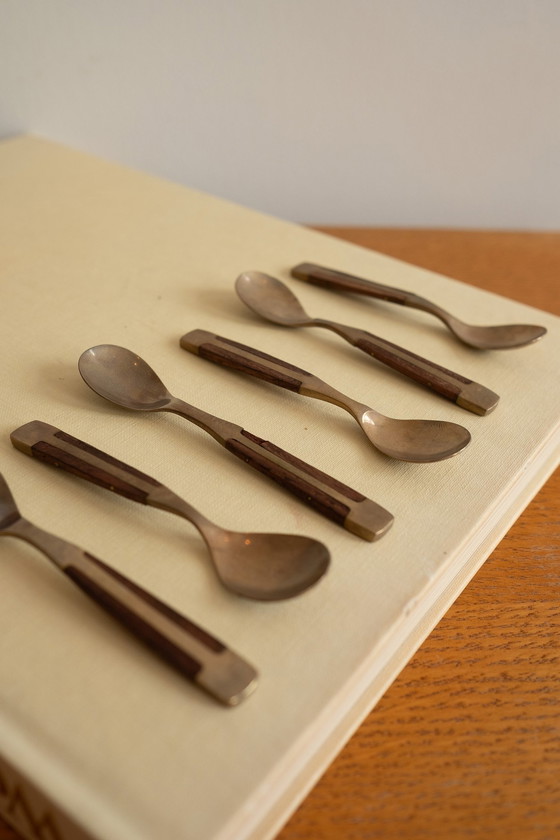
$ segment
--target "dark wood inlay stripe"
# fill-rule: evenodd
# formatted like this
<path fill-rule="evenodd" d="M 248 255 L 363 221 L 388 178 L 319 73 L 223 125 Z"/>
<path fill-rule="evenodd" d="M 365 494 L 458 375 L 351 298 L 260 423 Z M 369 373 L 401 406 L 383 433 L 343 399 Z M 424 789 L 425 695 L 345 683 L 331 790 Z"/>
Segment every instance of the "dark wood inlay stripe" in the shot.
<path fill-rule="evenodd" d="M 135 583 L 87 552 L 83 552 L 86 557 L 106 574 L 112 577 L 143 601 L 154 608 L 161 614 L 186 631 L 199 642 L 214 652 L 219 653 L 223 652 L 227 649 L 225 645 L 184 616 Z M 65 570 L 73 579 L 77 575 L 95 587 L 100 588 L 96 582 L 91 581 L 87 574 L 74 567 L 69 567 Z M 136 616 L 137 615 L 124 606 L 125 610 Z M 200 666 L 197 662 L 197 671 Z M 141 618 L 137 617 L 141 622 Z"/>
<path fill-rule="evenodd" d="M 226 442 L 226 448 L 238 457 L 262 473 L 288 489 L 305 503 L 319 512 L 327 518 L 343 526 L 350 511 L 348 506 L 330 496 L 307 482 L 299 476 L 295 475 L 286 469 L 270 461 L 265 454 L 261 456 L 250 447 L 235 439 L 231 439 Z"/>
<path fill-rule="evenodd" d="M 360 339 L 356 342 L 356 346 L 380 361 L 424 385 L 432 388 L 449 399 L 455 401 L 461 392 L 460 386 L 440 377 L 429 368 L 414 364 L 413 358 L 425 361 L 420 357 L 410 353 L 410 359 L 403 357 L 401 353 L 394 353 L 390 350 L 373 343 L 365 339 Z M 470 380 L 434 365 L 436 369 L 465 384 L 472 384 Z"/>
<path fill-rule="evenodd" d="M 224 338 L 220 336 L 216 336 L 216 339 L 229 345 L 248 352 L 274 364 L 278 364 L 294 372 L 306 376 L 310 375 L 308 372 L 292 364 L 279 359 L 254 348 L 232 340 Z"/>
<path fill-rule="evenodd" d="M 144 481 L 155 486 L 160 486 L 159 482 L 127 464 L 117 459 L 81 440 L 74 437 L 62 431 L 56 431 L 55 436 L 59 439 L 79 448 L 88 453 Z"/>
<path fill-rule="evenodd" d="M 243 435 L 266 450 L 276 455 L 316 479 L 320 481 L 350 499 L 357 502 L 364 501 L 365 497 L 361 494 L 329 475 L 301 460 L 292 454 L 269 442 L 261 439 L 245 430 L 241 430 Z"/>
<path fill-rule="evenodd" d="M 220 364 L 221 366 L 240 371 L 297 393 L 302 385 L 301 381 L 279 371 L 271 369 L 246 356 L 242 356 L 210 343 L 205 343 L 199 347 L 199 355 L 203 358 Z M 249 352 L 262 356 L 254 351 Z"/>
<path fill-rule="evenodd" d="M 146 504 L 148 492 L 94 466 L 80 457 L 75 456 L 63 449 L 42 440 L 31 447 L 32 454 L 39 460 L 57 467 L 62 463 L 67 471 L 79 477 L 84 478 L 99 486 L 113 491 L 129 499 Z M 114 459 L 105 459 L 119 468 L 124 465 Z M 149 483 L 155 486 L 160 486 L 151 478 Z M 89 451 L 89 448 L 81 447 L 85 451 Z M 138 476 L 144 478 L 140 472 Z M 126 471 L 133 474 L 130 469 Z"/>

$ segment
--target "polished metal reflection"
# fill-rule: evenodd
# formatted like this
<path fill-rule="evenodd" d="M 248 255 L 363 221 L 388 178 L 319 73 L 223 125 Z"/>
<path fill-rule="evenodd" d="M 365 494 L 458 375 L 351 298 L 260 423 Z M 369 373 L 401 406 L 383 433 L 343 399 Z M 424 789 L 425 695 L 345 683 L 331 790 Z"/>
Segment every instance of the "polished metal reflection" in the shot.
<path fill-rule="evenodd" d="M 385 455 L 404 461 L 419 462 L 439 461 L 455 455 L 467 446 L 471 439 L 469 431 L 461 425 L 447 421 L 416 419 L 398 419 L 387 416 L 345 395 L 313 374 L 281 359 L 266 354 L 254 348 L 202 330 L 194 330 L 182 337 L 180 343 L 183 348 L 230 370 L 239 371 L 306 396 L 326 401 L 345 409 L 357 422 L 372 444 Z"/>
<path fill-rule="evenodd" d="M 199 426 L 235 456 L 282 486 L 302 501 L 351 532 L 370 541 L 384 535 L 393 522 L 393 515 L 375 502 L 271 443 L 260 439 L 240 426 L 201 410 L 172 395 L 150 366 L 137 355 L 123 347 L 106 344 L 90 348 L 81 355 L 78 364 L 80 374 L 89 387 L 104 398 L 123 407 L 146 412 L 166 411 L 175 413 Z"/>
<path fill-rule="evenodd" d="M 253 311 L 267 320 L 283 326 L 294 327 L 321 327 L 334 332 L 352 345 L 409 378 L 422 384 L 469 411 L 484 416 L 494 410 L 500 397 L 488 388 L 423 357 L 367 331 L 322 318 L 313 318 L 308 315 L 290 288 L 276 278 L 259 271 L 246 271 L 238 276 L 235 286 L 238 296 Z"/>
<path fill-rule="evenodd" d="M 0 536 L 12 536 L 31 544 L 51 560 L 65 575 L 102 608 L 186 677 L 224 704 L 236 705 L 255 689 L 258 674 L 253 666 L 206 631 L 138 585 L 80 548 L 40 528 L 21 516 L 5 479 L 0 474 Z"/>
<path fill-rule="evenodd" d="M 192 523 L 205 541 L 218 578 L 227 589 L 241 596 L 266 601 L 288 598 L 303 592 L 318 581 L 327 570 L 329 563 L 329 552 L 323 544 L 309 537 L 288 534 L 237 532 L 220 527 L 171 490 L 151 477 L 80 440 L 72 437 L 51 425 L 40 421 L 32 421 L 10 433 L 13 446 L 32 457 L 36 457 L 104 488 L 146 505 L 173 513 Z"/>
<path fill-rule="evenodd" d="M 547 332 L 546 328 L 537 325 L 517 324 L 480 326 L 469 324 L 452 315 L 441 307 L 419 295 L 383 284 L 309 263 L 303 263 L 291 269 L 293 276 L 322 287 L 340 291 L 346 291 L 365 295 L 417 309 L 432 314 L 448 327 L 452 334 L 466 345 L 478 349 L 508 349 L 522 347 L 533 343 L 543 337 Z"/>

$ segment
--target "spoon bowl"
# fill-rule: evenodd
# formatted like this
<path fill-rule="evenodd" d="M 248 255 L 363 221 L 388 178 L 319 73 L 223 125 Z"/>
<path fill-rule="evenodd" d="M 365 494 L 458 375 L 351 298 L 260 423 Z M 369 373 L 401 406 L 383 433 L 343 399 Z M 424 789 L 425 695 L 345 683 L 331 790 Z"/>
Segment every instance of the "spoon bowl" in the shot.
<path fill-rule="evenodd" d="M 468 324 L 451 315 L 438 307 L 437 314 L 441 321 L 445 323 L 451 332 L 463 343 L 475 349 L 484 350 L 512 349 L 526 346 L 534 343 L 543 337 L 546 333 L 546 328 L 537 325 L 521 324 L 483 326 Z"/>
<path fill-rule="evenodd" d="M 235 285 L 236 291 L 241 300 L 255 313 L 273 323 L 286 326 L 303 326 L 312 324 L 314 320 L 306 313 L 298 299 L 287 286 L 276 278 L 258 271 L 246 271 L 239 275 Z"/>
<path fill-rule="evenodd" d="M 358 416 L 355 415 L 369 440 L 382 452 L 389 457 L 399 460 L 417 463 L 427 463 L 447 459 L 462 451 L 470 442 L 471 436 L 467 429 L 457 424 L 445 421 L 416 419 L 403 419 L 383 416 L 371 409 Z"/>
<path fill-rule="evenodd" d="M 143 411 L 163 411 L 172 401 L 172 396 L 154 370 L 139 356 L 124 348 L 113 345 L 104 344 L 90 348 L 81 355 L 78 364 L 79 372 L 86 383 L 98 394 L 108 400 L 123 407 Z"/>
<path fill-rule="evenodd" d="M 231 591 L 246 598 L 264 601 L 277 601 L 293 597 L 309 589 L 325 574 L 329 565 L 329 554 L 325 546 L 315 539 L 298 535 L 263 533 L 243 533 L 222 530 L 218 538 L 207 541 L 214 565 L 222 583 Z"/>

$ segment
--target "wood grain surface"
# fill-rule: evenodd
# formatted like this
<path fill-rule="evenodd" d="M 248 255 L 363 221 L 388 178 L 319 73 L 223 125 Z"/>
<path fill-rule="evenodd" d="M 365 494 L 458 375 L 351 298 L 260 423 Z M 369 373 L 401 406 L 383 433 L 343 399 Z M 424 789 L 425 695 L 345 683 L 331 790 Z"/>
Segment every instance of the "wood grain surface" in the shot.
<path fill-rule="evenodd" d="M 276 840 L 471 840 L 558 840 L 560 836 L 560 474 L 558 470 L 548 481 L 278 835 Z M 326 232 L 560 315 L 560 233 L 324 228 Z M 0 840 L 15 840 L 16 835 L 6 826 L 0 824 Z"/>
<path fill-rule="evenodd" d="M 558 840 L 560 836 L 560 471 L 556 471 L 473 579 L 278 836 L 277 840 L 462 840 L 466 838 L 524 840 Z M 560 315 L 560 234 L 457 231 L 356 229 L 323 229 L 338 236 Z"/>

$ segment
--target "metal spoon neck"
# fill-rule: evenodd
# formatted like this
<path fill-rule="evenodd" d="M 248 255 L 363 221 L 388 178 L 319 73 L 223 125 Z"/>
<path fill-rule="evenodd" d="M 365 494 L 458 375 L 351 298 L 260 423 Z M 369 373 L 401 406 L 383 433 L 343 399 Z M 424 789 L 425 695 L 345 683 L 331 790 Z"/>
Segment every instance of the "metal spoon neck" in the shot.
<path fill-rule="evenodd" d="M 348 341 L 354 341 L 359 337 L 364 335 L 364 331 L 326 319 L 316 318 L 309 322 L 309 326 L 314 326 L 323 327 L 333 332 Z"/>
<path fill-rule="evenodd" d="M 20 515 L 10 526 L 2 530 L 3 534 L 18 538 L 32 545 L 40 551 L 62 570 L 68 567 L 72 562 L 77 560 L 82 554 L 81 550 L 64 540 L 42 529 Z"/>
<path fill-rule="evenodd" d="M 438 305 L 417 294 L 410 292 L 406 293 L 403 304 L 421 311 L 424 311 L 437 317 L 444 323 L 447 324 L 447 320 L 453 318 L 448 312 Z"/>
<path fill-rule="evenodd" d="M 4 534 L 9 535 L 16 524 L 21 518 L 21 515 L 15 506 L 14 508 L 5 512 L 0 518 L 0 534 Z"/>
<path fill-rule="evenodd" d="M 340 325 L 327 319 L 321 318 L 312 318 L 311 321 L 311 325 L 316 326 L 323 327 L 337 331 Z"/>
<path fill-rule="evenodd" d="M 370 410 L 369 407 L 362 404 L 354 400 L 321 380 L 316 380 L 316 387 L 313 387 L 313 379 L 311 379 L 309 385 L 303 385 L 299 390 L 300 394 L 325 401 L 337 406 L 345 410 L 359 422 L 364 413 Z"/>
<path fill-rule="evenodd" d="M 208 433 L 221 444 L 224 445 L 227 439 L 231 437 L 239 431 L 239 427 L 187 403 L 181 399 L 176 397 L 170 396 L 168 403 L 162 410 L 177 414 L 193 423 Z"/>
<path fill-rule="evenodd" d="M 150 492 L 147 500 L 149 505 L 156 508 L 178 515 L 193 524 L 198 531 L 205 539 L 221 529 L 202 514 L 185 500 L 166 487 L 162 485 Z"/>

